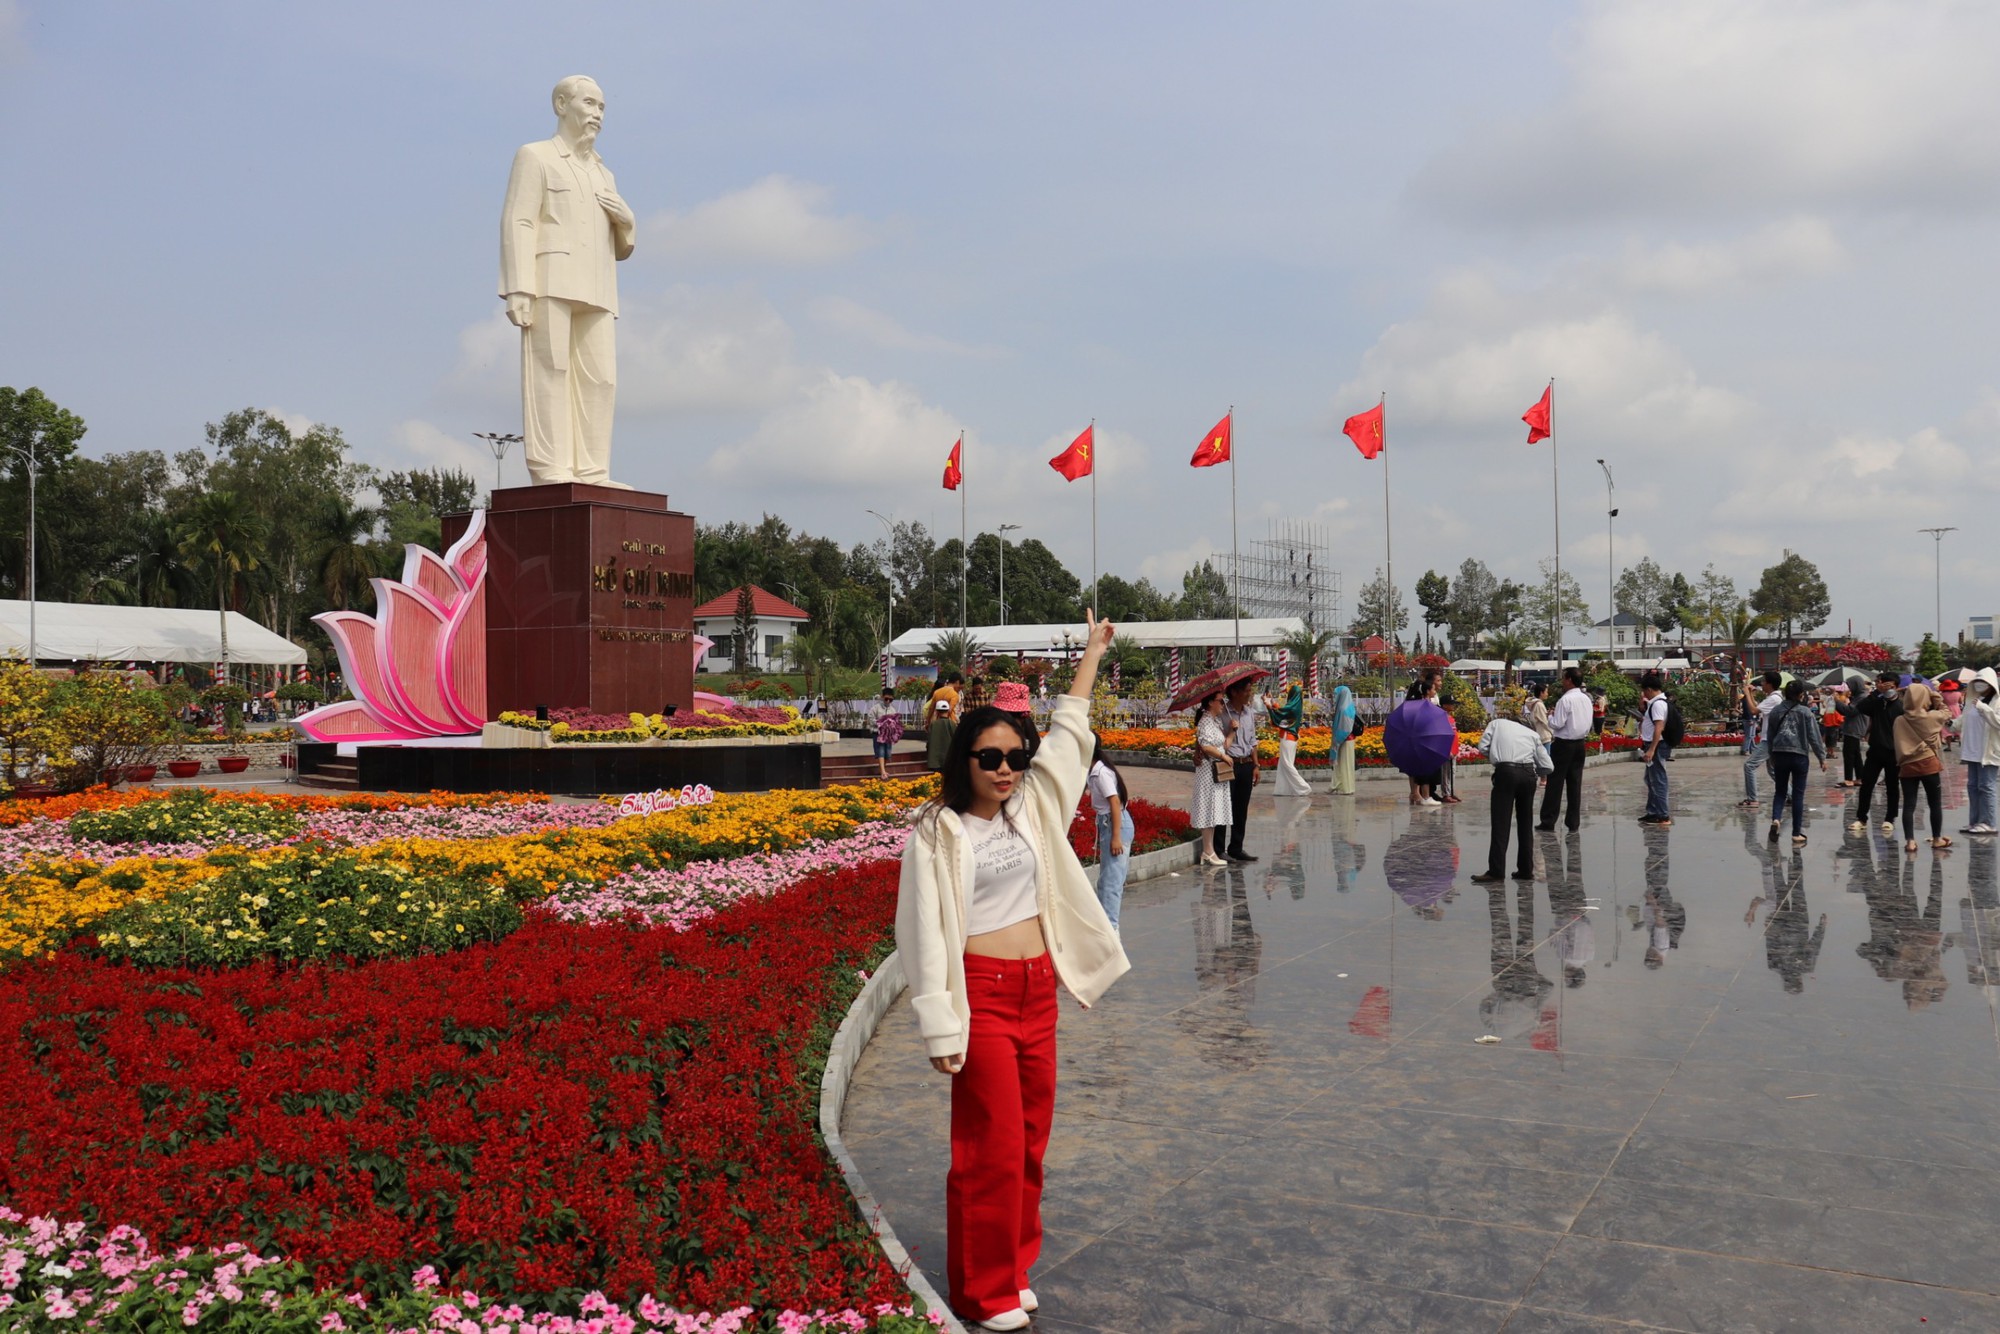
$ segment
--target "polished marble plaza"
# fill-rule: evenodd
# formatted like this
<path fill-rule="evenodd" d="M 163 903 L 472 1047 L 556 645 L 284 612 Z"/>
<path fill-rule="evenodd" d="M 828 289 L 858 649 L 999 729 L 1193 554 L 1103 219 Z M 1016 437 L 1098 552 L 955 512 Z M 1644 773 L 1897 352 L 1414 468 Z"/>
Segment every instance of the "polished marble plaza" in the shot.
<path fill-rule="evenodd" d="M 1637 765 L 1590 770 L 1582 833 L 1537 835 L 1537 880 L 1476 887 L 1488 839 L 1485 777 L 1468 773 L 1461 806 L 1412 810 L 1394 783 L 1364 783 L 1358 798 L 1259 799 L 1247 844 L 1259 863 L 1130 885 L 1123 932 L 1134 970 L 1090 1013 L 1065 1002 L 1036 1328 L 1049 1331 L 1488 1330 L 2000 1330 L 2000 924 L 1995 842 L 1963 836 L 1963 770 L 1947 771 L 1948 853 L 1905 855 L 1899 833 L 1846 831 L 1853 795 L 1815 777 L 1808 847 L 1767 841 L 1767 811 L 1739 812 L 1740 763 L 1692 755 L 1673 764 L 1675 824 L 1645 829 Z M 925 1063 L 907 1004 L 897 1005 L 863 1058 L 845 1116 L 849 1144 L 890 1221 L 943 1291 L 947 1081 Z"/>

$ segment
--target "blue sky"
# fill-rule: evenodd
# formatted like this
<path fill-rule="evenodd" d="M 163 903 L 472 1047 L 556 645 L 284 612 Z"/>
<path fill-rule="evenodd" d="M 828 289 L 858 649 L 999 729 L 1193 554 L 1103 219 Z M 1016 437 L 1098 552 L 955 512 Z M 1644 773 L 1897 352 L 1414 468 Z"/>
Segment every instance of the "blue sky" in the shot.
<path fill-rule="evenodd" d="M 2000 486 L 1993 213 L 2000 196 L 2000 16 L 1986 6 L 1885 3 L 1105 5 L 605 5 L 578 9 L 567 33 L 528 5 L 110 5 L 0 1 L 0 166 L 5 172 L 0 383 L 37 384 L 90 422 L 89 449 L 186 448 L 223 412 L 249 404 L 340 426 L 362 459 L 386 468 L 449 463 L 492 471 L 470 432 L 517 427 L 514 338 L 495 291 L 498 208 L 512 149 L 552 131 L 547 90 L 563 74 L 590 73 L 608 93 L 601 150 L 642 222 L 638 253 L 622 267 L 616 473 L 711 521 L 773 513 L 849 542 L 871 537 L 870 505 L 956 532 L 956 501 L 936 484 L 950 441 L 965 428 L 973 528 L 1014 521 L 1088 572 L 1088 495 L 1044 464 L 1091 417 L 1099 422 L 1103 567 L 1172 584 L 1192 558 L 1229 548 L 1228 477 L 1184 466 L 1203 429 L 1237 406 L 1243 536 L 1280 517 L 1324 523 L 1351 593 L 1381 559 L 1380 475 L 1336 435 L 1340 419 L 1389 392 L 1400 584 L 1473 555 L 1520 579 L 1551 549 L 1548 459 L 1516 419 L 1555 375 L 1564 474 L 1563 555 L 1603 611 L 1603 456 L 1620 482 L 1619 564 L 1644 553 L 1693 576 L 1709 561 L 1747 586 L 1788 547 L 1818 561 L 1834 593 L 1834 625 L 1911 643 L 1930 624 L 1931 524 L 1958 524 L 1945 546 L 1945 626 L 2000 609 L 1983 535 Z"/>

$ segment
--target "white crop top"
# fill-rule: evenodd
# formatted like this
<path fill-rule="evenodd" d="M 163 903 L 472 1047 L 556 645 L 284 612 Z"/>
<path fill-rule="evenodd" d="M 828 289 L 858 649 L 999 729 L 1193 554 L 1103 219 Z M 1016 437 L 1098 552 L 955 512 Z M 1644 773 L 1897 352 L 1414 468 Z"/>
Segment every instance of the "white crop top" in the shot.
<path fill-rule="evenodd" d="M 967 912 L 967 935 L 972 936 L 988 933 L 1038 916 L 1037 885 L 1037 859 L 1031 842 L 1003 816 L 988 821 L 962 812 L 959 817 L 974 850 L 975 871 Z"/>

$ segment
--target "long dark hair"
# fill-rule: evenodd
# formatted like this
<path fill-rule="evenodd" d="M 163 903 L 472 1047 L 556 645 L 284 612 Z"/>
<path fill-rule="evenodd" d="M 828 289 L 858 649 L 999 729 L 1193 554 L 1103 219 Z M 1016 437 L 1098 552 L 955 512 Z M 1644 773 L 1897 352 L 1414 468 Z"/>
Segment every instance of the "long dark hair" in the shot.
<path fill-rule="evenodd" d="M 1093 733 L 1093 750 L 1091 758 L 1092 765 L 1102 763 L 1113 775 L 1118 798 L 1121 804 L 1129 805 L 1130 800 L 1126 783 L 1117 767 L 1105 758 L 1101 739 Z"/>
<path fill-rule="evenodd" d="M 924 806 L 923 817 L 933 818 L 945 808 L 963 814 L 974 801 L 970 773 L 971 756 L 977 739 L 993 726 L 1008 726 L 1020 737 L 1022 746 L 1032 754 L 1038 749 L 1040 738 L 1030 717 L 988 705 L 972 709 L 960 722 L 941 762 L 939 794 Z"/>

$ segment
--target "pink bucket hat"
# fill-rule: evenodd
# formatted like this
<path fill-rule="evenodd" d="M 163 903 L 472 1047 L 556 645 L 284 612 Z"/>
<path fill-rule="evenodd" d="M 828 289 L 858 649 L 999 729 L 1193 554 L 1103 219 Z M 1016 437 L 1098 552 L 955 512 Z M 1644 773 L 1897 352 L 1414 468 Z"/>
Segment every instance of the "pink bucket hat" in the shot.
<path fill-rule="evenodd" d="M 1024 715 L 1031 713 L 1031 698 L 1025 684 L 1017 681 L 1004 681 L 997 686 L 991 704 L 1000 710 Z"/>

